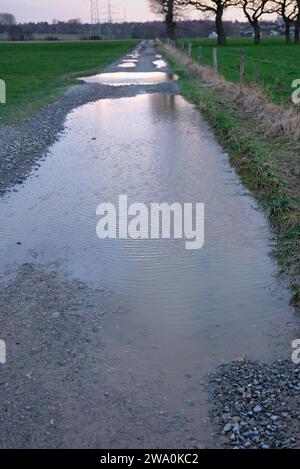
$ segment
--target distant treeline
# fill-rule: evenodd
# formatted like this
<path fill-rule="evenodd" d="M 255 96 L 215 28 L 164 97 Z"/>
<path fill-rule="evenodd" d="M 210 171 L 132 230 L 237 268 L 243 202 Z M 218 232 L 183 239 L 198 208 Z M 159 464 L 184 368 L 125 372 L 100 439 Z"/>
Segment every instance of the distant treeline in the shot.
<path fill-rule="evenodd" d="M 52 23 L 44 22 L 33 23 L 33 22 L 26 23 L 6 22 L 9 24 L 0 24 L 0 34 L 5 33 L 10 40 L 31 40 L 35 39 L 35 35 L 46 35 L 47 40 L 57 40 L 63 35 L 77 35 L 81 39 L 88 39 L 90 35 L 91 25 L 75 19 L 66 22 L 60 21 L 53 21 Z M 164 38 L 167 34 L 164 22 L 160 21 L 154 21 L 150 22 L 129 22 L 106 24 L 101 24 L 102 38 L 126 39 L 130 38 L 137 39 L 150 39 L 159 37 Z M 188 37 L 207 37 L 215 31 L 215 22 L 208 20 L 193 20 L 188 21 L 178 21 L 177 26 L 177 35 L 179 38 Z M 246 35 L 249 31 L 248 23 L 235 21 L 225 21 L 224 25 L 227 35 Z M 262 30 L 267 32 L 275 28 L 274 22 L 266 21 L 262 23 Z"/>

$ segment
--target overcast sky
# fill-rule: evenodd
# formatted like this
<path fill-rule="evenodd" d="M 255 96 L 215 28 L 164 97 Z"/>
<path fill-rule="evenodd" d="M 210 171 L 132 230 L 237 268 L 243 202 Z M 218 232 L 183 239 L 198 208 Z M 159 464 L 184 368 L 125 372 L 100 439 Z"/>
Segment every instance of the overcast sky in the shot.
<path fill-rule="evenodd" d="M 85 22 L 90 20 L 90 0 L 0 0 L 0 11 L 12 13 L 16 16 L 18 22 L 37 21 L 47 21 L 51 22 L 54 18 L 60 20 L 67 20 L 71 18 L 80 18 Z M 110 0 L 115 7 L 115 20 L 123 21 L 125 17 L 125 10 L 127 21 L 145 21 L 157 18 L 150 11 L 148 0 Z M 107 0 L 99 0 L 100 10 L 107 10 Z M 230 19 L 234 17 L 242 17 L 239 15 L 229 13 Z M 192 15 L 195 19 L 200 16 L 197 12 Z M 103 19 L 106 17 L 103 14 Z"/>
<path fill-rule="evenodd" d="M 78 17 L 85 21 L 89 21 L 90 15 L 90 0 L 0 0 L 0 11 L 6 11 L 14 14 L 19 22 L 28 21 L 39 21 L 44 20 L 51 21 L 55 18 L 62 20 Z M 155 18 L 148 7 L 148 0 L 112 0 L 111 3 L 116 6 L 115 11 L 119 13 L 119 19 L 123 21 L 126 7 L 126 15 L 128 20 L 140 20 L 144 21 Z M 107 0 L 99 0 L 100 9 L 107 10 Z"/>

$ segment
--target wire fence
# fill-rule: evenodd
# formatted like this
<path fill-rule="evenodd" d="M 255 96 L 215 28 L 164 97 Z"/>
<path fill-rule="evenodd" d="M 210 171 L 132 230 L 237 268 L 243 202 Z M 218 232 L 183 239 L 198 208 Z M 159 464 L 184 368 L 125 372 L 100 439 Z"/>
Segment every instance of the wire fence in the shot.
<path fill-rule="evenodd" d="M 220 47 L 216 47 L 212 45 L 200 45 L 196 42 L 189 42 L 186 40 L 175 41 L 169 41 L 170 44 L 180 49 L 200 64 L 210 67 L 230 81 L 248 85 L 257 85 L 261 87 L 265 95 L 273 101 L 280 103 L 286 103 L 291 98 L 291 84 L 294 79 L 300 78 L 300 58 L 299 49 L 293 49 L 293 56 L 289 56 L 291 49 L 287 50 L 284 46 L 277 46 L 276 54 L 271 55 L 275 48 L 269 47 L 261 48 L 261 46 L 244 48 L 235 46 Z"/>

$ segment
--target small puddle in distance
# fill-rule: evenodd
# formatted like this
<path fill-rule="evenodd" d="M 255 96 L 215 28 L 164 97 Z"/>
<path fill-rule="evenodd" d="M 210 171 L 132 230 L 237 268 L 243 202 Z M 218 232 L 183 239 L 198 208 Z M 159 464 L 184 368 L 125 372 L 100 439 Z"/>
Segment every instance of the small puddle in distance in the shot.
<path fill-rule="evenodd" d="M 158 69 L 162 68 L 166 68 L 167 67 L 167 63 L 163 60 L 162 59 L 158 59 L 158 60 L 153 61 L 153 63 L 156 67 Z"/>
<path fill-rule="evenodd" d="M 122 59 L 122 62 L 131 62 L 136 63 L 140 60 L 133 58 L 128 57 L 124 59 Z"/>
<path fill-rule="evenodd" d="M 97 83 L 105 85 L 114 86 L 139 85 L 153 85 L 158 84 L 172 80 L 177 80 L 178 76 L 172 73 L 156 72 L 114 72 L 112 73 L 103 73 L 96 75 L 88 77 L 83 77 L 79 79 L 83 81 L 89 83 Z"/>
<path fill-rule="evenodd" d="M 132 68 L 136 67 L 136 63 L 135 63 L 132 61 L 128 62 L 124 62 L 118 65 L 119 68 Z"/>
<path fill-rule="evenodd" d="M 139 54 L 137 53 L 133 53 L 131 54 L 127 54 L 126 57 L 130 59 L 131 61 L 131 59 L 136 60 L 139 58 Z"/>

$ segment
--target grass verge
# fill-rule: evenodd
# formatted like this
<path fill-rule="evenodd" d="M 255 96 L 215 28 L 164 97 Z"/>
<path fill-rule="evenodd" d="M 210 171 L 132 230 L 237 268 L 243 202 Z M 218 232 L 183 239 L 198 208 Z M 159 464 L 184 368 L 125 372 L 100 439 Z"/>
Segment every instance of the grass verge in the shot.
<path fill-rule="evenodd" d="M 69 43 L 0 43 L 0 78 L 6 82 L 7 94 L 7 104 L 0 104 L 0 123 L 13 123 L 33 114 L 36 109 L 56 99 L 71 84 L 76 83 L 75 78 L 81 76 L 95 73 L 131 50 L 138 42 L 133 40 L 124 41 L 79 42 Z"/>
<path fill-rule="evenodd" d="M 193 71 L 168 49 L 161 45 L 161 50 L 166 56 L 175 73 L 179 75 L 179 86 L 184 97 L 200 108 L 203 114 L 211 125 L 219 141 L 229 154 L 231 163 L 237 170 L 243 183 L 254 193 L 268 217 L 276 239 L 273 255 L 277 258 L 281 271 L 290 281 L 292 293 L 291 303 L 295 306 L 300 305 L 300 175 L 300 143 L 283 135 L 276 137 L 267 135 L 265 123 L 263 127 L 256 114 L 249 116 L 249 112 L 244 112 L 236 99 L 222 92 L 219 87 L 215 88 L 194 77 Z"/>

